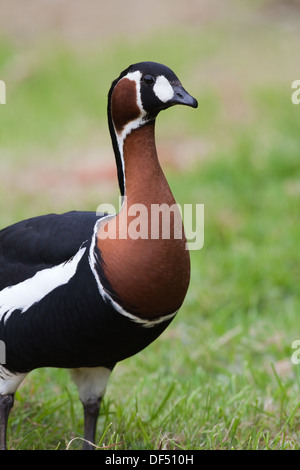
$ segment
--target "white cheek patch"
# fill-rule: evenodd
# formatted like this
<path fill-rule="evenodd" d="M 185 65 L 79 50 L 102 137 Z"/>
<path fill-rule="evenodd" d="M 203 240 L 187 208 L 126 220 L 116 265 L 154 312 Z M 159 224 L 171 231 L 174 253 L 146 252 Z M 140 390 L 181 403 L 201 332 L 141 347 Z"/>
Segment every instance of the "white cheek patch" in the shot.
<path fill-rule="evenodd" d="M 164 103 L 165 103 L 174 97 L 174 93 L 173 89 L 170 83 L 165 77 L 161 75 L 156 80 L 153 90 L 158 99 Z"/>

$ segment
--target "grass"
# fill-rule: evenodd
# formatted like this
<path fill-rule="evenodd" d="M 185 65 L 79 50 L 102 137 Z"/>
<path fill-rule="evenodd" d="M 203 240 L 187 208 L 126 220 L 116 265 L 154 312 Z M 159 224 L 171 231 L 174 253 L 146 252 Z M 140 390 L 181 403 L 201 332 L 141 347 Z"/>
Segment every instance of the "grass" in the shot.
<path fill-rule="evenodd" d="M 7 106 L 0 108 L 0 128 L 2 173 L 0 192 L 0 226 L 40 213 L 73 209 L 95 209 L 105 196 L 103 189 L 85 186 L 56 193 L 47 186 L 39 195 L 34 188 L 15 184 L 13 175 L 27 174 L 38 165 L 52 164 L 57 170 L 70 162 L 67 150 L 77 148 L 84 157 L 84 147 L 109 145 L 105 119 L 105 102 L 108 83 L 120 72 L 120 66 L 145 57 L 171 64 L 189 91 L 199 98 L 199 111 L 173 109 L 158 118 L 157 137 L 159 144 L 180 138 L 186 142 L 195 141 L 195 158 L 178 169 L 166 164 L 168 180 L 179 203 L 205 203 L 205 245 L 201 251 L 192 251 L 192 279 L 186 302 L 175 320 L 162 337 L 140 354 L 118 365 L 111 379 L 101 412 L 98 428 L 98 444 L 113 449 L 299 449 L 300 439 L 299 367 L 291 362 L 292 342 L 298 338 L 300 256 L 299 252 L 300 224 L 299 107 L 292 105 L 290 85 L 294 78 L 293 45 L 297 43 L 293 31 L 289 33 L 289 55 L 283 41 L 286 30 L 279 24 L 262 23 L 244 25 L 244 36 L 230 24 L 201 29 L 190 29 L 153 37 L 150 46 L 149 37 L 137 44 L 124 41 L 104 46 L 98 56 L 93 48 L 84 56 L 63 45 L 52 47 L 41 45 L 32 49 L 32 56 L 21 63 L 16 47 L 4 40 L 0 44 L 0 78 L 6 80 L 8 89 Z M 15 449 L 78 449 L 81 445 L 83 417 L 76 391 L 64 370 L 43 369 L 33 372 L 18 393 L 9 428 L 9 447 Z M 276 68 L 267 51 L 270 44 L 281 47 Z M 246 67 L 247 58 L 255 57 L 256 67 Z M 174 53 L 174 41 L 181 45 L 180 53 Z"/>

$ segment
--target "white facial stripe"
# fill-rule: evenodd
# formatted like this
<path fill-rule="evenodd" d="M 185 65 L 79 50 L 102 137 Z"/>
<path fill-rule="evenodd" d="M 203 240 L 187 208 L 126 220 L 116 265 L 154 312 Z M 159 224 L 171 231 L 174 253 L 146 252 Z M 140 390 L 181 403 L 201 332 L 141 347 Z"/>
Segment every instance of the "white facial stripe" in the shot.
<path fill-rule="evenodd" d="M 164 103 L 168 101 L 174 96 L 174 92 L 172 87 L 169 81 L 165 77 L 161 75 L 161 76 L 157 77 L 155 84 L 153 88 L 154 92 L 159 99 Z"/>
<path fill-rule="evenodd" d="M 139 127 L 141 124 L 146 113 L 142 105 L 140 86 L 141 72 L 137 71 L 129 73 L 123 78 L 126 78 L 135 82 L 136 86 L 136 102 L 140 110 L 140 116 L 136 119 L 130 122 L 123 128 L 122 132 L 118 134 L 119 138 L 118 140 L 122 140 L 122 142 L 124 141 L 126 136 L 133 130 Z"/>
<path fill-rule="evenodd" d="M 21 310 L 22 313 L 29 309 L 33 304 L 39 301 L 57 287 L 68 283 L 75 273 L 79 262 L 87 248 L 81 248 L 73 258 L 69 261 L 56 266 L 39 271 L 32 277 L 23 281 L 18 284 L 8 287 L 0 291 L 0 320 L 6 313 L 5 322 L 14 310 Z"/>
<path fill-rule="evenodd" d="M 122 79 L 126 78 L 135 82 L 136 86 L 136 102 L 140 110 L 140 116 L 136 119 L 130 122 L 123 128 L 121 132 L 119 132 L 115 129 L 118 145 L 119 150 L 122 164 L 123 175 L 124 181 L 124 191 L 126 186 L 125 175 L 125 169 L 123 153 L 123 147 L 126 136 L 130 134 L 134 129 L 138 128 L 142 124 L 144 117 L 146 113 L 142 105 L 141 94 L 140 89 L 141 71 L 134 71 L 136 72 L 131 72 L 126 75 Z"/>
<path fill-rule="evenodd" d="M 137 71 L 129 73 L 123 78 L 126 78 L 135 82 L 136 83 L 137 99 L 137 104 L 140 109 L 141 113 L 144 114 L 145 112 L 142 105 L 140 89 L 141 72 L 140 71 Z"/>

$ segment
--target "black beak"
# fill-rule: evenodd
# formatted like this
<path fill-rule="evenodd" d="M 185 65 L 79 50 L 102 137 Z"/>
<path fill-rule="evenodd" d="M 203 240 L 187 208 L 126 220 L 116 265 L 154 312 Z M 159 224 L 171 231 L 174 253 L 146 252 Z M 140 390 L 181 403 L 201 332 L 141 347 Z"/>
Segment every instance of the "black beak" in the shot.
<path fill-rule="evenodd" d="M 170 106 L 178 104 L 189 106 L 194 108 L 198 108 L 198 103 L 196 99 L 191 96 L 181 85 L 173 85 L 174 95 L 167 103 Z"/>

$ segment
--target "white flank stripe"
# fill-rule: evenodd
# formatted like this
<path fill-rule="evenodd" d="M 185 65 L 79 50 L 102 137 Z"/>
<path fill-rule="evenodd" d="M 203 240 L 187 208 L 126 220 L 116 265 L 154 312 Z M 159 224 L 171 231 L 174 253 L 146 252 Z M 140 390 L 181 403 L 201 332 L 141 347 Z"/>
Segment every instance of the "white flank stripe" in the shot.
<path fill-rule="evenodd" d="M 0 320 L 6 313 L 5 320 L 7 320 L 12 312 L 18 309 L 22 313 L 29 309 L 34 304 L 40 300 L 56 288 L 69 282 L 70 279 L 74 276 L 79 262 L 87 248 L 81 248 L 72 259 L 66 262 L 51 268 L 47 268 L 38 272 L 32 277 L 27 279 L 20 283 L 6 288 L 0 291 Z"/>

